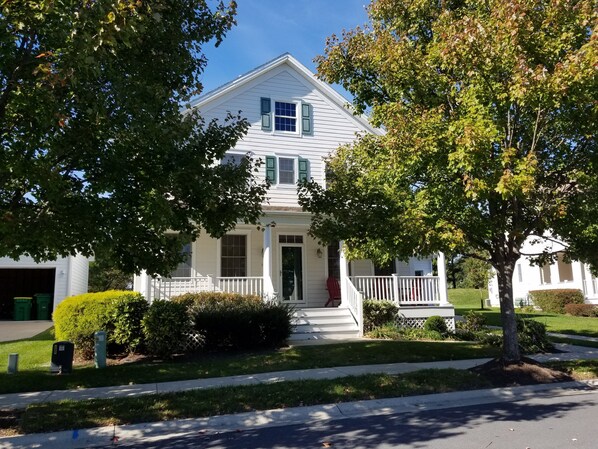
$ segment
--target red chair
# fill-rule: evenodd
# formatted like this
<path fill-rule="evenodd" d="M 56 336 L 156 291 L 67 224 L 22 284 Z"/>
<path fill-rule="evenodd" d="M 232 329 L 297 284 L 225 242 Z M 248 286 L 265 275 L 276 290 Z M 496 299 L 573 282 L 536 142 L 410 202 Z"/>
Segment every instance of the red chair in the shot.
<path fill-rule="evenodd" d="M 334 307 L 334 301 L 339 301 L 340 305 L 341 297 L 341 292 L 339 282 L 335 277 L 329 277 L 326 282 L 329 298 L 325 305 L 326 308 L 329 304 Z"/>

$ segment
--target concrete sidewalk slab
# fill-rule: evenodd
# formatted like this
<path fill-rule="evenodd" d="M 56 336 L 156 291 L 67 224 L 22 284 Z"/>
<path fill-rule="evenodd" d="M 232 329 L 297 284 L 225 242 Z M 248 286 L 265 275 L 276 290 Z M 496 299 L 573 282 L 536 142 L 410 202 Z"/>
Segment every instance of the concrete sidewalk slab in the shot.
<path fill-rule="evenodd" d="M 517 401 L 532 398 L 584 395 L 590 394 L 598 396 L 598 379 L 590 381 L 535 385 L 531 386 L 468 391 L 344 403 L 261 411 L 194 419 L 186 419 L 164 422 L 117 426 L 0 438 L 0 449 L 30 449 L 42 447 L 46 449 L 76 449 L 111 445 L 116 438 L 120 444 L 150 442 L 192 435 L 207 435 L 218 432 L 226 432 L 300 424 L 318 423 L 349 418 L 406 413 L 428 410 L 445 409 L 464 406 Z"/>
<path fill-rule="evenodd" d="M 32 320 L 30 321 L 0 321 L 0 342 L 6 342 L 30 338 L 48 329 L 53 326 L 53 322 L 44 320 Z"/>

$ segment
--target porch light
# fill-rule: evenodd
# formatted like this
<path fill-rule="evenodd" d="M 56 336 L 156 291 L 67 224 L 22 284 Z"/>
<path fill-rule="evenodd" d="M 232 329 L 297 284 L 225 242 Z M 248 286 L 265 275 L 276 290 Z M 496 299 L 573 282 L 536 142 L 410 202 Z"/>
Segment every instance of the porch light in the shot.
<path fill-rule="evenodd" d="M 321 248 L 317 248 L 316 254 L 318 258 L 322 258 L 323 254 L 322 250 Z"/>

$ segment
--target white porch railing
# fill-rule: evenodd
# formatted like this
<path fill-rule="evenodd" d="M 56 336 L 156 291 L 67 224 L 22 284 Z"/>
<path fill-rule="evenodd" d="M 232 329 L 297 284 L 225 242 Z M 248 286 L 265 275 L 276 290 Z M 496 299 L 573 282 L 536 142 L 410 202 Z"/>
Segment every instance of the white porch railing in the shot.
<path fill-rule="evenodd" d="M 352 283 L 350 278 L 345 278 L 346 300 L 346 305 L 356 322 L 358 326 L 359 330 L 359 337 L 363 337 L 363 296 L 357 289 L 353 283 Z"/>
<path fill-rule="evenodd" d="M 387 300 L 395 302 L 398 306 L 419 305 L 439 305 L 441 301 L 438 276 L 403 276 L 393 275 L 391 276 L 353 276 L 351 279 L 357 290 L 363 293 L 365 299 L 370 299 Z"/>
<path fill-rule="evenodd" d="M 199 276 L 195 277 L 151 278 L 150 293 L 152 300 L 168 300 L 173 297 L 186 293 L 197 293 L 207 291 L 217 291 L 230 293 L 251 294 L 262 296 L 263 292 L 263 277 L 226 277 Z"/>

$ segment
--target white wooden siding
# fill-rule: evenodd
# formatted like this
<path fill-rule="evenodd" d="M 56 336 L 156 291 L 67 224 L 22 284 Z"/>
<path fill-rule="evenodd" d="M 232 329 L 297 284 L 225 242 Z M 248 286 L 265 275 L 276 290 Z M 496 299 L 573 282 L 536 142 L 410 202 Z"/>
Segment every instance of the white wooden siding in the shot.
<path fill-rule="evenodd" d="M 324 167 L 323 158 L 327 156 L 340 145 L 353 141 L 357 133 L 366 131 L 354 119 L 318 91 L 290 68 L 284 66 L 275 69 L 236 91 L 219 98 L 213 102 L 203 105 L 200 112 L 208 120 L 212 118 L 223 119 L 229 110 L 234 113 L 238 111 L 249 120 L 251 126 L 247 134 L 234 148 L 235 152 L 253 152 L 255 156 L 265 161 L 265 156 L 300 157 L 308 159 L 310 176 L 320 183 L 324 181 Z M 313 135 L 299 135 L 278 133 L 274 131 L 261 131 L 260 97 L 269 98 L 273 101 L 278 100 L 304 101 L 312 105 Z M 268 194 L 271 206 L 297 206 L 296 186 L 282 186 L 274 183 Z M 265 177 L 265 169 L 263 165 L 259 176 Z"/>

